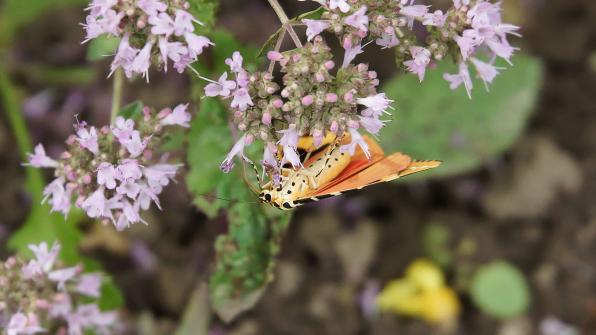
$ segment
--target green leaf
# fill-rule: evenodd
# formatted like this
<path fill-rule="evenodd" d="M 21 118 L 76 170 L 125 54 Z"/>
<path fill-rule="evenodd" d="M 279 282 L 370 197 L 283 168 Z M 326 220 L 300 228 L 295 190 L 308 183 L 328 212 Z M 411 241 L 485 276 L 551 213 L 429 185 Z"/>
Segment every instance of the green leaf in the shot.
<path fill-rule="evenodd" d="M 107 56 L 114 55 L 119 45 L 120 39 L 105 34 L 91 40 L 88 45 L 86 57 L 88 61 L 96 61 L 104 59 Z"/>
<path fill-rule="evenodd" d="M 217 12 L 219 5 L 219 0 L 187 0 L 190 4 L 189 12 L 204 25 L 195 25 L 195 32 L 199 34 L 210 34 L 214 26 Z"/>
<path fill-rule="evenodd" d="M 318 7 L 317 9 L 307 12 L 304 13 L 296 17 L 291 19 L 290 21 L 297 22 L 301 21 L 303 19 L 320 19 L 322 15 L 325 11 L 326 9 L 322 7 Z"/>
<path fill-rule="evenodd" d="M 455 67 L 449 62 L 442 62 L 436 70 L 429 70 L 424 81 L 420 84 L 417 77 L 410 74 L 397 77 L 386 84 L 383 89 L 391 99 L 395 100 L 394 118 L 381 133 L 382 146 L 389 152 L 402 151 L 416 159 L 437 159 L 445 162 L 441 167 L 419 175 L 422 176 L 445 176 L 457 174 L 474 169 L 509 148 L 521 134 L 534 107 L 542 77 L 542 68 L 540 62 L 528 56 L 518 55 L 512 60 L 515 65 L 502 71 L 490 88 L 490 92 L 485 91 L 482 83 L 476 79 L 472 99 L 468 98 L 462 87 L 455 91 L 450 90 L 447 83 L 442 77 L 444 72 L 455 73 Z"/>
<path fill-rule="evenodd" d="M 137 100 L 121 108 L 121 109 L 117 115 L 121 116 L 126 119 L 134 119 L 132 120 L 139 118 L 142 114 L 142 112 L 144 105 L 141 100 Z"/>
<path fill-rule="evenodd" d="M 480 267 L 477 271 L 472 281 L 470 292 L 473 302 L 486 313 L 494 317 L 504 319 L 518 316 L 526 312 L 530 302 L 530 297 L 527 283 L 522 273 L 515 266 L 503 261 L 497 261 Z"/>

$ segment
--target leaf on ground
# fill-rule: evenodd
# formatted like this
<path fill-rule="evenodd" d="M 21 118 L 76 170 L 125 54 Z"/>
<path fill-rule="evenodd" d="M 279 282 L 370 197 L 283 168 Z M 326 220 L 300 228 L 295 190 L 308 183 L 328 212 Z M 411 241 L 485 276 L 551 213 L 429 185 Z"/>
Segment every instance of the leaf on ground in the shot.
<path fill-rule="evenodd" d="M 394 119 L 381 132 L 382 145 L 387 152 L 402 151 L 416 159 L 437 159 L 445 162 L 441 167 L 419 175 L 419 177 L 455 175 L 476 168 L 488 160 L 508 149 L 521 134 L 534 107 L 542 77 L 542 68 L 540 62 L 530 56 L 518 55 L 512 59 L 514 66 L 503 70 L 490 87 L 490 92 L 486 92 L 481 81 L 477 80 L 470 100 L 462 87 L 455 91 L 450 90 L 447 83 L 442 77 L 445 72 L 454 73 L 454 65 L 449 62 L 442 62 L 437 69 L 429 70 L 423 82 L 419 84 L 418 77 L 411 75 L 402 75 L 388 82 L 383 89 L 391 99 L 395 100 Z"/>

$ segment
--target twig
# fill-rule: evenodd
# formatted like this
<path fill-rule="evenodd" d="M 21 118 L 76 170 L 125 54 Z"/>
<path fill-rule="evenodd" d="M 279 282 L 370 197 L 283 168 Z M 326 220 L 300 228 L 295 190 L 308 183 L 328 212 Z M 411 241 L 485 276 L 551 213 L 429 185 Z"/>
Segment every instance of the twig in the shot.
<path fill-rule="evenodd" d="M 114 74 L 113 81 L 112 104 L 111 109 L 111 113 L 110 124 L 113 125 L 120 110 L 122 99 L 124 76 L 122 69 L 117 69 Z"/>
<path fill-rule="evenodd" d="M 273 9 L 275 11 L 285 30 L 287 30 L 296 46 L 300 48 L 303 46 L 298 36 L 285 12 L 277 0 L 267 0 Z"/>

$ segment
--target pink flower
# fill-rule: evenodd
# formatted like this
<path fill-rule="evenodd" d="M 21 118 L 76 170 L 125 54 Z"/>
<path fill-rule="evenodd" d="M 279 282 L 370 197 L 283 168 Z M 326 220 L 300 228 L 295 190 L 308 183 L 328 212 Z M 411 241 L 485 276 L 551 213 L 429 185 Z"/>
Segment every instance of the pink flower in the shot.
<path fill-rule="evenodd" d="M 191 14 L 181 9 L 177 9 L 175 13 L 174 26 L 174 34 L 177 36 L 181 36 L 186 33 L 190 33 L 194 31 L 193 21 L 201 23 L 195 19 Z"/>
<path fill-rule="evenodd" d="M 119 27 L 121 20 L 125 17 L 125 13 L 121 12 L 117 12 L 113 10 L 109 10 L 103 14 L 103 18 L 98 22 L 102 27 L 105 33 L 107 33 L 117 37 L 120 36 Z"/>
<path fill-rule="evenodd" d="M 238 88 L 240 89 L 236 89 L 233 93 L 233 99 L 230 105 L 233 108 L 235 108 L 241 111 L 245 111 L 248 107 L 249 106 L 253 106 L 253 103 L 251 98 L 248 92 L 248 89 L 244 88 Z"/>
<path fill-rule="evenodd" d="M 96 128 L 92 127 L 88 129 L 82 125 L 77 131 L 77 141 L 79 142 L 80 146 L 90 151 L 95 155 L 99 153 L 99 148 L 97 139 L 97 135 Z"/>
<path fill-rule="evenodd" d="M 410 72 L 418 75 L 420 82 L 422 82 L 424 78 L 425 74 L 426 68 L 430 62 L 430 58 L 431 54 L 430 51 L 425 48 L 420 47 L 414 46 L 409 48 L 413 59 L 408 61 L 405 61 L 404 64 Z"/>
<path fill-rule="evenodd" d="M 363 52 L 361 45 L 358 45 L 353 47 L 347 48 L 345 50 L 344 59 L 342 64 L 342 68 L 346 68 L 355 58 L 355 57 Z"/>
<path fill-rule="evenodd" d="M 364 129 L 365 127 L 366 131 L 370 133 L 370 134 L 377 135 L 380 130 L 384 125 L 383 121 L 375 117 L 365 117 L 361 116 L 360 119 L 360 124 Z"/>
<path fill-rule="evenodd" d="M 27 154 L 29 161 L 26 165 L 38 168 L 54 168 L 58 166 L 58 162 L 54 160 L 47 156 L 42 144 L 38 144 L 34 150 L 34 154 Z"/>
<path fill-rule="evenodd" d="M 233 158 L 237 156 L 242 158 L 245 160 L 249 160 L 244 154 L 244 148 L 246 144 L 246 135 L 244 135 L 236 142 L 226 157 L 225 160 L 221 163 L 220 168 L 224 173 L 229 173 L 234 166 Z"/>
<path fill-rule="evenodd" d="M 347 128 L 351 136 L 351 143 L 340 147 L 340 152 L 348 152 L 352 157 L 354 154 L 357 146 L 360 146 L 366 156 L 369 160 L 371 156 L 370 154 L 368 145 L 364 139 L 357 130 L 352 128 Z"/>
<path fill-rule="evenodd" d="M 160 125 L 161 124 L 165 126 L 171 125 L 175 125 L 187 128 L 191 127 L 190 126 L 191 115 L 187 112 L 188 104 L 179 104 L 174 108 L 172 112 L 160 121 Z"/>
<path fill-rule="evenodd" d="M 143 10 L 149 17 L 153 17 L 158 15 L 159 12 L 163 12 L 167 10 L 167 5 L 157 0 L 138 0 L 137 2 L 137 6 Z M 113 0 L 111 1 L 117 2 L 117 0 Z"/>
<path fill-rule="evenodd" d="M 163 35 L 167 37 L 174 33 L 174 22 L 170 16 L 166 13 L 159 13 L 158 15 L 149 17 L 148 22 L 153 26 L 151 29 L 151 33 L 155 35 Z"/>
<path fill-rule="evenodd" d="M 147 82 L 149 82 L 149 75 L 148 71 L 150 66 L 150 59 L 152 46 L 152 42 L 147 42 L 145 45 L 137 55 L 133 61 L 131 65 L 131 70 L 142 75 L 142 76 L 146 78 Z"/>
<path fill-rule="evenodd" d="M 358 98 L 357 103 L 365 106 L 373 112 L 372 115 L 380 115 L 385 112 L 385 110 L 389 107 L 393 100 L 388 99 L 384 93 L 381 93 L 364 98 Z"/>
<path fill-rule="evenodd" d="M 38 245 L 30 244 L 28 248 L 34 252 L 35 259 L 29 261 L 22 269 L 22 273 L 25 278 L 32 278 L 41 274 L 49 272 L 52 268 L 55 262 L 57 257 L 60 250 L 60 245 L 55 242 L 50 250 L 48 250 L 48 246 L 46 242 L 43 242 Z"/>
<path fill-rule="evenodd" d="M 217 96 L 228 97 L 232 90 L 236 88 L 236 82 L 234 81 L 227 80 L 228 75 L 225 71 L 218 80 L 218 83 L 211 83 L 207 85 L 204 89 L 206 96 L 212 97 Z"/>
<path fill-rule="evenodd" d="M 111 65 L 111 70 L 108 77 L 112 75 L 115 70 L 120 67 L 124 69 L 126 75 L 129 79 L 132 75 L 132 63 L 139 51 L 138 49 L 134 48 L 129 45 L 129 35 L 125 34 L 122 38 L 120 42 L 118 50 Z"/>
<path fill-rule="evenodd" d="M 209 46 L 214 44 L 206 37 L 187 32 L 184 36 L 186 41 L 188 45 L 188 50 L 191 58 L 195 59 L 199 55 L 203 53 L 203 49 Z"/>
<path fill-rule="evenodd" d="M 157 194 L 161 193 L 162 189 L 169 184 L 170 180 L 174 180 L 174 178 L 180 165 L 164 164 L 157 164 L 150 167 L 142 169 L 143 171 L 150 189 Z"/>
<path fill-rule="evenodd" d="M 65 189 L 64 185 L 65 181 L 63 177 L 59 177 L 45 187 L 43 194 L 44 196 L 42 203 L 48 202 L 52 207 L 51 211 L 54 212 L 54 211 L 61 212 L 65 216 L 67 216 L 71 206 L 71 191 Z"/>
<path fill-rule="evenodd" d="M 130 139 L 122 144 L 126 149 L 129 153 L 131 158 L 135 158 L 142 154 L 146 147 L 148 143 L 149 138 L 141 140 L 139 131 L 133 131 Z"/>
<path fill-rule="evenodd" d="M 144 210 L 148 210 L 150 206 L 152 201 L 156 204 L 157 207 L 161 210 L 160 203 L 156 193 L 145 183 L 140 183 L 141 189 L 138 197 L 137 202 L 140 208 Z"/>
<path fill-rule="evenodd" d="M 101 35 L 105 33 L 104 27 L 102 25 L 100 21 L 98 21 L 96 17 L 92 16 L 87 16 L 86 19 L 86 23 L 82 24 L 83 27 L 85 31 L 85 40 L 83 40 L 83 44 L 87 42 L 92 39 L 96 38 Z"/>
<path fill-rule="evenodd" d="M 180 42 L 168 42 L 166 38 L 162 37 L 158 40 L 158 45 L 164 66 L 164 71 L 167 72 L 168 58 L 175 62 L 179 62 L 183 56 L 188 53 L 188 49 Z"/>
<path fill-rule="evenodd" d="M 457 36 L 456 35 L 455 40 L 459 47 L 464 61 L 465 60 L 466 60 L 475 52 L 477 44 L 474 39 L 470 36 L 466 36 L 464 33 L 464 36 Z"/>
<path fill-rule="evenodd" d="M 116 190 L 118 194 L 123 196 L 125 195 L 132 199 L 136 199 L 136 198 L 139 193 L 141 189 L 140 185 L 135 181 L 131 179 L 127 179 L 121 183 L 116 189 Z"/>
<path fill-rule="evenodd" d="M 81 207 L 87 214 L 90 218 L 111 217 L 111 213 L 108 213 L 107 208 L 108 199 L 105 197 L 103 188 L 99 188 L 86 199 L 85 199 L 81 205 Z"/>
<path fill-rule="evenodd" d="M 306 28 L 307 40 L 309 41 L 313 39 L 314 37 L 318 35 L 323 31 L 330 27 L 330 23 L 326 21 L 321 20 L 303 19 L 302 22 L 306 25 L 307 29 Z"/>
<path fill-rule="evenodd" d="M 147 224 L 147 222 L 140 217 L 139 211 L 139 207 L 138 203 L 131 205 L 127 200 L 123 201 L 122 212 L 118 219 L 116 226 L 117 231 L 121 231 L 133 224 L 140 222 Z"/>
<path fill-rule="evenodd" d="M 125 119 L 119 115 L 116 119 L 114 126 L 110 127 L 113 134 L 118 140 L 121 144 L 129 141 L 134 131 L 135 122 L 131 119 Z"/>
<path fill-rule="evenodd" d="M 39 326 L 37 319 L 32 313 L 28 316 L 20 312 L 12 315 L 6 327 L 6 335 L 13 335 L 34 334 L 47 331 Z"/>
<path fill-rule="evenodd" d="M 66 268 L 53 271 L 48 274 L 48 279 L 58 283 L 58 290 L 64 291 L 66 282 L 73 280 L 76 275 L 80 272 L 80 266 L 73 266 L 75 267 Z"/>
<path fill-rule="evenodd" d="M 277 132 L 283 135 L 279 141 L 278 144 L 283 147 L 283 160 L 288 162 L 295 168 L 302 166 L 302 164 L 296 150 L 298 142 L 298 134 L 295 125 L 290 125 L 289 129 L 279 131 Z"/>
<path fill-rule="evenodd" d="M 187 67 L 192 63 L 193 59 L 192 60 L 189 54 L 183 54 L 185 55 L 181 55 L 180 61 L 174 62 L 174 67 L 180 75 L 181 74 L 182 74 Z"/>
<path fill-rule="evenodd" d="M 442 77 L 450 83 L 450 89 L 454 90 L 460 86 L 463 83 L 467 93 L 471 100 L 471 91 L 473 87 L 473 84 L 470 77 L 469 70 L 467 66 L 463 61 L 459 65 L 459 72 L 456 74 L 451 74 L 445 73 Z"/>
<path fill-rule="evenodd" d="M 85 329 L 94 329 L 96 334 L 113 334 L 114 332 L 109 330 L 111 326 L 113 326 L 116 321 L 116 314 L 112 312 L 104 313 L 106 312 L 101 312 L 96 304 L 87 304 L 85 305 L 78 306 L 76 311 L 68 315 L 66 319 L 68 325 L 69 335 L 83 335 Z"/>
<path fill-rule="evenodd" d="M 107 162 L 103 162 L 98 166 L 97 175 L 97 182 L 99 185 L 103 185 L 108 189 L 114 189 L 116 186 L 116 181 L 115 179 L 116 175 L 116 171 L 113 165 Z"/>
<path fill-rule="evenodd" d="M 383 47 L 384 48 L 389 48 L 394 47 L 400 44 L 400 42 L 395 33 L 392 29 L 390 33 L 384 32 L 381 36 L 381 38 L 376 39 L 376 44 Z"/>
<path fill-rule="evenodd" d="M 408 26 L 411 30 L 412 29 L 414 20 L 417 19 L 423 19 L 426 14 L 427 14 L 429 6 L 421 5 L 411 5 L 409 6 L 405 6 L 401 8 L 400 13 L 406 17 L 408 21 Z"/>
<path fill-rule="evenodd" d="M 116 169 L 116 178 L 121 181 L 129 179 L 135 180 L 140 179 L 143 175 L 141 168 L 136 160 L 132 159 L 127 159 L 122 162 Z"/>
<path fill-rule="evenodd" d="M 519 49 L 511 46 L 507 41 L 501 40 L 497 38 L 492 38 L 485 41 L 486 45 L 498 56 L 506 60 L 511 65 L 510 57 L 511 58 L 515 50 Z"/>
<path fill-rule="evenodd" d="M 479 60 L 475 58 L 471 58 L 471 61 L 474 65 L 476 69 L 478 75 L 483 81 L 488 92 L 488 84 L 492 82 L 499 73 L 498 69 L 493 65 Z"/>
<path fill-rule="evenodd" d="M 341 12 L 345 13 L 349 11 L 350 9 L 350 5 L 345 1 L 347 0 L 330 0 L 329 7 L 332 10 L 339 8 Z"/>
<path fill-rule="evenodd" d="M 349 25 L 361 31 L 366 32 L 368 31 L 369 18 L 366 14 L 367 8 L 366 6 L 362 6 L 362 7 L 352 14 L 350 16 L 346 17 L 344 22 L 348 25 Z"/>
<path fill-rule="evenodd" d="M 425 14 L 424 17 L 422 24 L 424 25 L 431 26 L 435 26 L 440 28 L 444 26 L 447 16 L 448 15 L 444 14 L 441 10 L 437 10 L 434 12 Z"/>
<path fill-rule="evenodd" d="M 93 0 L 87 9 L 88 10 L 90 10 L 91 16 L 98 16 L 103 15 L 106 11 L 110 9 L 117 4 L 118 0 Z"/>
<path fill-rule="evenodd" d="M 102 282 L 101 274 L 97 273 L 89 273 L 81 276 L 75 288 L 75 291 L 84 295 L 96 298 L 100 297 L 100 290 Z"/>
<path fill-rule="evenodd" d="M 227 64 L 233 72 L 237 73 L 243 71 L 243 58 L 239 52 L 235 51 L 232 56 L 233 57 L 225 59 L 225 64 Z"/>

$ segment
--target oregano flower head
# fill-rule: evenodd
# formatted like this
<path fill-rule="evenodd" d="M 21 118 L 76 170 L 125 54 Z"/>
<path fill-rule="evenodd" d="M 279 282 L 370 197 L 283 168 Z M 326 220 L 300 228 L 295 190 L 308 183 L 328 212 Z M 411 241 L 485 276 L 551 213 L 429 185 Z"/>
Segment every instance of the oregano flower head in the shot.
<path fill-rule="evenodd" d="M 82 266 L 63 267 L 57 259 L 61 246 L 55 241 L 51 247 L 45 241 L 37 245 L 29 245 L 29 249 L 33 252 L 34 258 L 28 261 L 22 259 L 18 257 L 11 257 L 0 263 L 0 330 L 9 335 L 46 333 L 57 334 L 83 334 L 89 331 L 93 331 L 97 334 L 114 334 L 120 326 L 116 312 L 110 311 L 101 311 L 96 302 L 101 295 L 101 287 L 103 280 L 102 273 L 82 273 Z"/>
<path fill-rule="evenodd" d="M 67 216 L 74 202 L 76 206 L 84 210 L 89 217 L 112 222 L 119 231 L 139 222 L 146 223 L 140 215 L 140 211 L 149 209 L 152 203 L 161 209 L 158 196 L 175 176 L 180 165 L 165 163 L 155 157 L 157 149 L 162 142 L 167 128 L 172 126 L 189 127 L 190 115 L 187 111 L 188 105 L 178 105 L 173 109 L 167 108 L 156 113 L 148 107 L 143 107 L 143 114 L 140 120 L 127 119 L 121 116 L 116 119 L 113 126 L 97 129 L 82 122 L 75 125 L 76 134 L 67 139 L 68 148 L 57 161 L 47 157 L 41 143 L 36 148 L 34 154 L 29 154 L 29 165 L 41 168 L 54 168 L 55 179 L 45 188 L 43 201 L 49 203 L 52 209 Z"/>
<path fill-rule="evenodd" d="M 123 69 L 126 76 L 130 79 L 135 73 L 142 76 L 149 80 L 149 68 L 153 64 L 167 72 L 169 62 L 180 74 L 188 66 L 198 58 L 205 48 L 213 44 L 207 37 L 195 34 L 195 24 L 203 24 L 187 11 L 191 6 L 186 0 L 171 0 L 167 1 L 151 0 L 93 0 L 88 8 L 89 13 L 83 26 L 86 32 L 85 42 L 106 34 L 121 39 L 112 63 L 110 75 L 119 68 Z"/>

